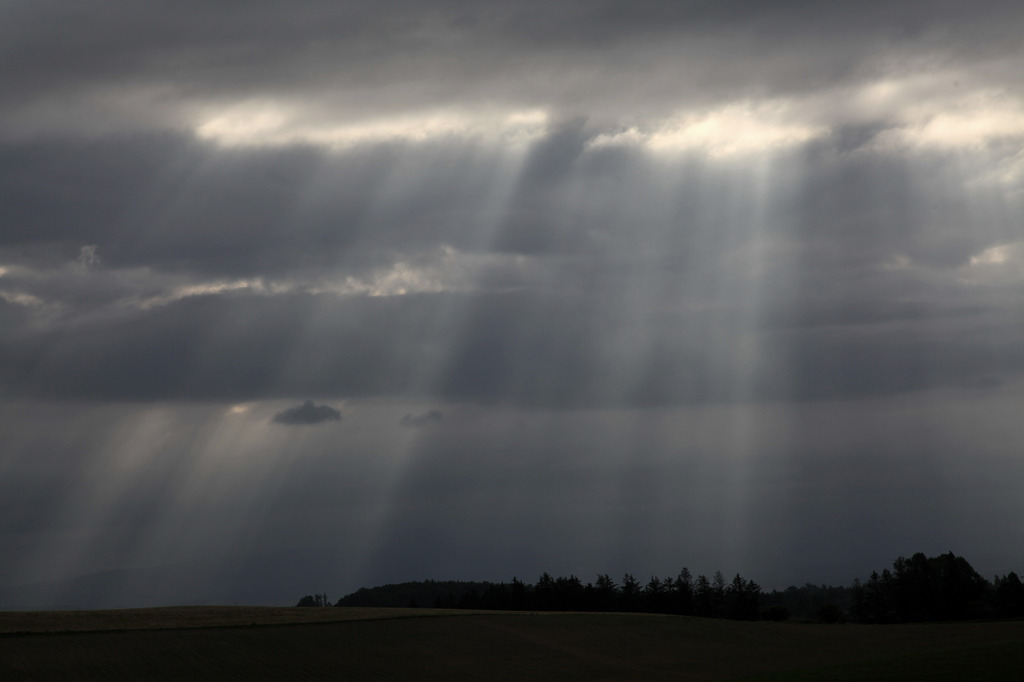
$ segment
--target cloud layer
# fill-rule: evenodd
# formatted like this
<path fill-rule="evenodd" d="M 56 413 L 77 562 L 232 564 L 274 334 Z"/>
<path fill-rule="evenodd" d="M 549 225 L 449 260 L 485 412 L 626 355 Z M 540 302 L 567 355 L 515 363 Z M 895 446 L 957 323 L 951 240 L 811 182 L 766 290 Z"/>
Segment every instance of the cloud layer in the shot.
<path fill-rule="evenodd" d="M 462 565 L 496 567 L 509 557 L 526 557 L 517 571 L 605 571 L 605 566 L 557 567 L 562 546 L 640 573 L 673 557 L 657 543 L 720 501 L 726 508 L 687 538 L 701 557 L 761 562 L 782 577 L 790 569 L 756 555 L 782 545 L 805 559 L 827 538 L 826 517 L 851 543 L 846 555 L 918 551 L 917 536 L 967 555 L 953 540 L 1008 539 L 963 531 L 942 504 L 964 512 L 992 502 L 1014 512 L 1010 486 L 1024 481 L 1002 448 L 1015 442 L 1024 359 L 1024 12 L 1018 2 L 613 2 L 601 0 L 245 4 L 40 1 L 9 6 L 0 25 L 0 54 L 9 71 L 0 82 L 0 423 L 10 443 L 0 462 L 27 512 L 13 515 L 6 539 L 27 557 L 7 573 L 28 576 L 73 535 L 82 551 L 67 554 L 68 567 L 121 568 L 208 550 L 184 538 L 193 519 L 184 500 L 203 501 L 211 537 L 262 537 L 258 509 L 312 530 L 274 535 L 275 548 L 303 549 L 334 535 L 350 539 L 353 581 L 390 566 L 442 565 L 428 547 L 477 547 Z M 503 503 L 490 519 L 510 540 L 503 559 L 480 557 L 484 531 L 464 520 L 495 498 Z M 351 485 L 353 508 L 334 509 L 337 481 Z M 921 509 L 949 522 L 949 540 L 931 532 Z M 345 404 L 345 420 L 330 429 L 279 428 L 342 419 L 333 405 Z M 208 498 L 204 480 L 232 488 L 222 505 Z M 113 518 L 140 519 L 104 539 L 100 530 Z M 512 523 L 534 500 L 547 516 Z M 585 543 L 595 520 L 615 530 Z M 822 515 L 822 489 L 833 490 L 834 511 Z M 982 464 L 972 471 L 961 460 L 976 450 Z M 772 507 L 762 526 L 748 511 Z M 685 504 L 667 480 L 694 494 Z"/>
<path fill-rule="evenodd" d="M 336 422 L 341 420 L 341 412 L 327 405 L 317 405 L 312 401 L 308 400 L 300 405 L 284 410 L 275 414 L 272 421 L 277 424 L 292 425 L 313 425 L 328 422 Z"/>

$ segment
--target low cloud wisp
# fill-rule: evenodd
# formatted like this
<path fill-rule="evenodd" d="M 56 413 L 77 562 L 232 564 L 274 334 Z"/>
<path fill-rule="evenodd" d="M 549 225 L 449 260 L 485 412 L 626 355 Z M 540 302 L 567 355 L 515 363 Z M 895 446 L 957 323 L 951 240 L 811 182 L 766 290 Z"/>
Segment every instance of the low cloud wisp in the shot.
<path fill-rule="evenodd" d="M 339 411 L 327 405 L 316 405 L 310 399 L 300 405 L 278 412 L 272 419 L 273 423 L 293 426 L 314 425 L 329 422 L 336 422 L 341 421 L 342 417 Z"/>

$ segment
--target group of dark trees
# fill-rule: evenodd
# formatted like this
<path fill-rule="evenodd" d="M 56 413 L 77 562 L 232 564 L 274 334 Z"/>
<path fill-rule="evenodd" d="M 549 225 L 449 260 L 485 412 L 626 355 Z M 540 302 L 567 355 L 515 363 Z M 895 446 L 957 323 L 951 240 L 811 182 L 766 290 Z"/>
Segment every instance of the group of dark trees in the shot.
<path fill-rule="evenodd" d="M 837 622 L 848 619 L 849 607 L 849 588 L 840 586 L 815 585 L 807 583 L 801 587 L 791 586 L 782 591 L 775 590 L 764 595 L 762 601 L 763 605 L 762 618 L 773 620 L 784 620 L 793 619 L 803 621 Z"/>
<path fill-rule="evenodd" d="M 737 575 L 728 583 L 720 571 L 710 580 L 701 574 L 695 581 L 685 567 L 675 578 L 660 579 L 654 575 L 644 584 L 627 572 L 620 584 L 606 574 L 598 575 L 595 581 L 584 583 L 576 576 L 554 578 L 545 572 L 532 586 L 514 578 L 511 583 L 490 584 L 483 591 L 471 590 L 458 598 L 437 599 L 434 607 L 477 608 L 501 610 L 645 612 L 743 619 L 757 619 L 759 611 L 760 586 Z"/>
<path fill-rule="evenodd" d="M 321 594 L 309 595 L 303 596 L 296 605 L 299 607 L 325 607 L 330 605 L 326 593 Z"/>
<path fill-rule="evenodd" d="M 990 582 L 977 573 L 964 558 L 950 553 L 930 558 L 920 553 L 894 561 L 893 568 L 873 573 L 867 581 L 855 580 L 851 587 L 806 585 L 764 594 L 758 584 L 737 574 L 730 582 L 718 571 L 710 579 L 700 574 L 695 580 L 685 567 L 675 578 L 660 579 L 654 575 L 644 584 L 627 572 L 619 584 L 606 574 L 598 575 L 594 581 L 585 583 L 575 576 L 555 578 L 544 572 L 535 584 L 527 584 L 514 577 L 510 583 L 426 581 L 361 589 L 340 599 L 334 606 L 430 606 L 438 608 L 551 611 L 614 611 L 659 613 L 749 620 L 760 619 L 785 620 L 790 618 L 828 622 L 886 623 L 1024 617 L 1024 585 L 1013 571 Z M 302 597 L 299 606 L 328 606 L 326 594 Z"/>
<path fill-rule="evenodd" d="M 463 600 L 469 600 L 469 595 L 475 591 L 477 598 L 493 584 L 489 582 L 445 581 L 426 580 L 422 581 L 383 585 L 371 588 L 362 588 L 339 599 L 335 606 L 362 607 L 427 607 L 443 605 L 447 607 L 457 608 Z"/>
<path fill-rule="evenodd" d="M 1024 586 L 1016 573 L 1011 572 L 990 582 L 976 572 L 966 559 L 950 553 L 928 558 L 922 553 L 898 558 L 890 569 L 872 573 L 868 581 L 855 580 L 851 587 L 839 587 L 808 585 L 765 594 L 763 602 L 768 609 L 784 609 L 795 618 L 828 622 L 846 621 L 868 623 L 922 622 L 1024 617 Z"/>
<path fill-rule="evenodd" d="M 335 606 L 430 606 L 438 608 L 551 611 L 600 611 L 645 612 L 753 620 L 759 617 L 761 587 L 737 574 L 730 582 L 718 571 L 710 580 L 703 574 L 694 579 L 685 567 L 675 578 L 660 579 L 653 575 L 645 584 L 627 572 L 619 584 L 607 574 L 598 575 L 595 581 L 584 583 L 574 575 L 556 578 L 544 572 L 535 584 L 528 584 L 514 577 L 510 583 L 485 583 L 427 581 L 361 589 L 340 599 Z"/>
<path fill-rule="evenodd" d="M 1012 618 L 1024 616 L 1024 586 L 1013 571 L 991 583 L 977 573 L 965 559 L 950 553 L 930 558 L 919 552 L 908 559 L 901 557 L 895 561 L 891 571 L 887 569 L 880 575 L 875 571 L 865 584 L 856 580 L 850 590 L 850 614 L 852 619 L 862 622 L 897 622 L 942 621 L 995 618 Z"/>

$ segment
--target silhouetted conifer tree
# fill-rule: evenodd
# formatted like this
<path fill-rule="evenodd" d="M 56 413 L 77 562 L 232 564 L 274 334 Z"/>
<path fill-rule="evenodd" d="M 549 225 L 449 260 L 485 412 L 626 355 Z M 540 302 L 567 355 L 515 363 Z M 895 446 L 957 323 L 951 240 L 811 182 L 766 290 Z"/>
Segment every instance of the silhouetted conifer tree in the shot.
<path fill-rule="evenodd" d="M 513 577 L 510 589 L 510 608 L 516 610 L 526 610 L 529 605 L 529 597 L 526 585 L 516 577 Z"/>
<path fill-rule="evenodd" d="M 596 577 L 596 581 L 594 586 L 595 596 L 594 606 L 597 611 L 610 611 L 616 608 L 617 586 L 613 579 L 606 574 L 601 574 Z"/>
<path fill-rule="evenodd" d="M 727 586 L 724 576 L 720 570 L 715 572 L 712 583 L 712 615 L 715 617 L 724 617 L 726 609 L 726 590 Z"/>
<path fill-rule="evenodd" d="M 540 577 L 534 588 L 535 608 L 542 610 L 553 610 L 555 598 L 555 580 L 545 571 Z"/>
<path fill-rule="evenodd" d="M 711 583 L 702 573 L 696 580 L 694 590 L 694 613 L 698 616 L 709 617 L 713 615 L 714 604 L 714 600 Z"/>
<path fill-rule="evenodd" d="M 692 578 L 689 569 L 684 567 L 680 572 L 673 584 L 673 597 L 674 613 L 682 615 L 692 615 L 694 612 L 694 587 Z"/>
<path fill-rule="evenodd" d="M 506 610 L 510 608 L 511 599 L 509 587 L 503 583 L 490 585 L 484 593 L 481 600 L 483 608 L 490 610 Z"/>
<path fill-rule="evenodd" d="M 643 593 L 644 601 L 646 606 L 645 610 L 650 612 L 659 613 L 666 611 L 665 604 L 665 593 L 662 588 L 662 581 L 656 576 L 652 576 L 643 589 Z"/>
<path fill-rule="evenodd" d="M 636 578 L 629 573 L 626 573 L 623 578 L 620 594 L 621 596 L 621 603 L 620 608 L 624 611 L 638 611 L 641 607 L 641 596 L 642 594 L 640 584 Z"/>
<path fill-rule="evenodd" d="M 759 605 L 761 589 L 756 583 L 744 579 L 737 573 L 726 591 L 726 616 L 731 619 L 746 620 L 756 620 L 759 616 L 760 603 Z"/>
<path fill-rule="evenodd" d="M 1009 618 L 1017 618 L 1024 617 L 1024 585 L 1016 573 L 1012 571 L 1002 578 L 997 578 L 995 586 L 996 612 L 1000 617 Z"/>

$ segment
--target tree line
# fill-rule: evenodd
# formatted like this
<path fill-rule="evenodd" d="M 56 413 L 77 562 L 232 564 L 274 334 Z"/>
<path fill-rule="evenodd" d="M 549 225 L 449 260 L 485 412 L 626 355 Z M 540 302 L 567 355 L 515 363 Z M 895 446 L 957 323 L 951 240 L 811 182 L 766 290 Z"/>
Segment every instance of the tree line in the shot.
<path fill-rule="evenodd" d="M 950 553 L 930 558 L 919 552 L 908 559 L 901 557 L 894 562 L 892 570 L 886 569 L 880 574 L 874 571 L 866 582 L 855 581 L 850 589 L 851 617 L 860 622 L 891 622 L 944 621 L 1001 618 L 1016 618 L 1024 616 L 1024 586 L 1015 572 L 1011 572 L 990 582 L 977 573 L 965 559 Z"/>
<path fill-rule="evenodd" d="M 922 553 L 896 559 L 890 568 L 873 572 L 866 581 L 855 579 L 849 588 L 809 584 L 763 595 L 764 616 L 770 612 L 799 619 L 826 622 L 889 623 L 973 620 L 1024 617 L 1024 585 L 1017 574 L 1012 571 L 1003 576 L 996 576 L 990 581 L 981 576 L 964 557 L 948 553 L 929 558 Z"/>
<path fill-rule="evenodd" d="M 553 577 L 545 571 L 533 585 L 513 577 L 510 583 L 489 583 L 424 581 L 361 589 L 338 600 L 335 606 L 428 606 L 439 608 L 546 611 L 643 612 L 753 620 L 759 617 L 761 589 L 758 584 L 737 574 L 729 581 L 719 570 L 710 578 L 700 574 L 695 580 L 686 567 L 676 576 L 662 579 L 654 575 L 644 583 L 627 572 L 619 583 L 607 574 L 597 575 L 595 581 L 585 583 L 576 576 Z M 302 606 L 317 605 L 313 596 L 308 595 L 299 601 Z"/>
<path fill-rule="evenodd" d="M 433 605 L 440 608 L 463 608 L 505 610 L 623 612 L 643 612 L 743 619 L 757 619 L 761 588 L 755 583 L 738 575 L 728 582 L 720 571 L 710 579 L 700 574 L 695 580 L 685 567 L 676 577 L 660 579 L 653 575 L 645 584 L 627 572 L 619 583 L 606 574 L 599 574 L 593 582 L 584 583 L 574 575 L 556 578 L 545 572 L 532 586 L 514 577 L 511 583 L 490 584 L 483 592 L 472 589 L 461 596 L 437 599 Z"/>
<path fill-rule="evenodd" d="M 890 623 L 1024 617 L 1024 585 L 1013 571 L 990 582 L 977 573 L 964 558 L 950 553 L 929 558 L 921 553 L 898 558 L 890 569 L 872 573 L 866 581 L 855 580 L 849 588 L 810 584 L 764 593 L 758 584 L 737 574 L 729 581 L 719 570 L 710 578 L 700 574 L 695 579 L 685 567 L 676 576 L 661 579 L 654 575 L 644 583 L 628 572 L 618 582 L 606 574 L 598 574 L 594 581 L 585 583 L 576 576 L 554 577 L 544 572 L 533 585 L 513 577 L 510 583 L 446 581 L 421 581 L 361 589 L 338 600 L 333 606 L 400 606 L 500 610 L 623 612 L 644 612 L 748 620 L 764 619 L 777 620 L 795 619 L 828 622 Z M 298 606 L 327 606 L 326 594 L 303 596 Z"/>
<path fill-rule="evenodd" d="M 302 597 L 296 605 L 299 607 L 325 607 L 330 605 L 326 592 L 325 593 L 312 595 L 306 595 Z"/>

